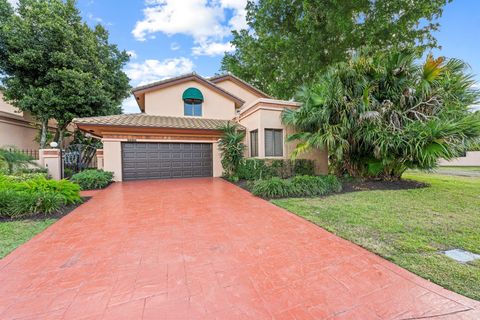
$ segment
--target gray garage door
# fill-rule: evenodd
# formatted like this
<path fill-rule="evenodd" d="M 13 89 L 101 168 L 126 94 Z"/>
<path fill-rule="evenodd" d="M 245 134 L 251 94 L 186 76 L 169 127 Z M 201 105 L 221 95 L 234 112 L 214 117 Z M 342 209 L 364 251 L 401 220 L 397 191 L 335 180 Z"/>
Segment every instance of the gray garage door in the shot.
<path fill-rule="evenodd" d="M 198 143 L 129 143 L 122 143 L 122 156 L 123 180 L 152 179 L 184 178 L 197 177 L 209 177 L 213 175 L 212 162 L 212 144 Z"/>

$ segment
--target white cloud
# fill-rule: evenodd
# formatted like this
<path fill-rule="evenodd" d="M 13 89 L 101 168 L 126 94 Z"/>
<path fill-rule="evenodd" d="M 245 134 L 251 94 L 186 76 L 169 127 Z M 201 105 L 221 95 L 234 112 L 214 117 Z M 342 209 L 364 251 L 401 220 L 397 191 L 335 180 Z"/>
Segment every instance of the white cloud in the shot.
<path fill-rule="evenodd" d="M 216 52 L 223 53 L 217 50 L 201 50 L 197 48 L 207 48 L 210 44 L 215 44 L 214 48 L 223 43 L 225 37 L 229 36 L 232 30 L 238 30 L 247 27 L 245 19 L 246 13 L 245 8 L 247 1 L 242 0 L 147 0 L 145 9 L 143 10 L 144 18 L 136 23 L 135 27 L 132 32 L 135 38 L 140 41 L 145 41 L 153 34 L 159 32 L 169 35 L 182 34 L 190 36 L 194 39 L 195 47 L 193 53 L 198 55 Z"/>
<path fill-rule="evenodd" d="M 139 113 L 140 111 L 140 109 L 133 95 L 131 95 L 131 96 L 123 101 L 122 106 L 123 113 Z"/>
<path fill-rule="evenodd" d="M 209 43 L 205 42 L 207 43 L 200 43 L 199 45 L 192 48 L 192 54 L 195 55 L 203 55 L 212 56 L 221 55 L 225 53 L 226 52 L 231 52 L 234 50 L 234 46 L 229 42 L 223 43 L 215 42 Z"/>
<path fill-rule="evenodd" d="M 190 59 L 182 57 L 177 58 L 167 59 L 161 61 L 153 59 L 146 60 L 141 63 L 137 62 L 131 62 L 126 65 L 125 72 L 131 80 L 130 82 L 133 87 L 138 86 L 173 77 L 193 71 L 194 65 Z M 136 113 L 140 112 L 139 108 L 135 99 L 131 96 L 123 101 L 122 108 L 124 113 Z"/>
<path fill-rule="evenodd" d="M 130 51 L 127 51 L 127 53 L 130 57 L 132 59 L 136 59 L 138 56 L 136 52 L 137 51 L 132 50 L 128 50 Z"/>
<path fill-rule="evenodd" d="M 131 80 L 131 84 L 135 86 L 146 84 L 157 81 L 187 73 L 192 72 L 194 67 L 193 62 L 187 58 L 182 57 L 176 58 L 162 60 L 162 61 L 153 59 L 147 60 L 141 63 L 133 62 L 127 64 L 125 71 Z"/>

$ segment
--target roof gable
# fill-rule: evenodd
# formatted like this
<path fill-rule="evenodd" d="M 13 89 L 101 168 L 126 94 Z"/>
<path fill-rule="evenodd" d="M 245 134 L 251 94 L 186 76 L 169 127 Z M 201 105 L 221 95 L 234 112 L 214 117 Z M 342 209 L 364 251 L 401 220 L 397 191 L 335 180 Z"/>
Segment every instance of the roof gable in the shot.
<path fill-rule="evenodd" d="M 143 112 L 145 109 L 145 93 L 147 92 L 154 91 L 173 86 L 186 82 L 190 81 L 194 81 L 202 84 L 208 87 L 219 94 L 234 102 L 237 108 L 241 107 L 245 102 L 245 101 L 223 89 L 217 86 L 212 82 L 194 73 L 184 75 L 164 80 L 141 86 L 135 87 L 132 91 L 140 108 Z"/>
<path fill-rule="evenodd" d="M 230 73 L 226 73 L 228 74 L 223 74 L 219 75 L 209 78 L 210 81 L 216 84 L 225 81 L 230 81 L 243 88 L 251 92 L 256 95 L 260 98 L 272 98 L 269 95 L 240 78 Z"/>

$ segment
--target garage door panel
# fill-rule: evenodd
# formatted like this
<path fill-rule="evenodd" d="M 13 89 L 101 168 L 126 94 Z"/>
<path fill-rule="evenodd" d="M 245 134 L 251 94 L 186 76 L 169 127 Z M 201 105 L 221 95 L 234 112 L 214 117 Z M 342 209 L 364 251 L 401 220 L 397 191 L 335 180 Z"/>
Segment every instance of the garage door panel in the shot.
<path fill-rule="evenodd" d="M 150 179 L 180 178 L 197 177 L 203 177 L 212 176 L 213 172 L 212 161 L 212 145 L 204 143 L 141 143 L 127 142 L 122 144 L 122 154 L 123 180 Z"/>

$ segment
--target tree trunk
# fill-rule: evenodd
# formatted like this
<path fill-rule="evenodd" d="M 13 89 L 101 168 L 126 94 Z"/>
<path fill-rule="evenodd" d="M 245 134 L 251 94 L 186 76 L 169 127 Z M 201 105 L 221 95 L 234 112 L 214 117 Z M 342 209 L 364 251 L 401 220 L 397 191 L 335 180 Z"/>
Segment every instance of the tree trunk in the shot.
<path fill-rule="evenodd" d="M 63 148 L 63 144 L 64 136 L 66 128 L 68 125 L 58 123 L 54 138 L 54 142 L 55 140 L 58 144 L 59 148 Z"/>
<path fill-rule="evenodd" d="M 49 120 L 41 120 L 40 139 L 39 143 L 40 147 L 40 149 L 44 149 L 46 147 L 47 139 L 48 121 Z"/>

